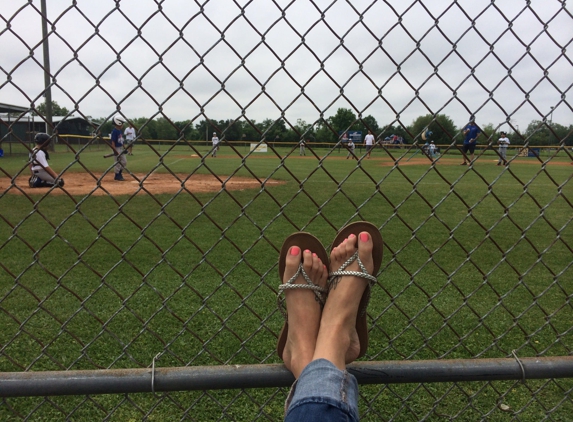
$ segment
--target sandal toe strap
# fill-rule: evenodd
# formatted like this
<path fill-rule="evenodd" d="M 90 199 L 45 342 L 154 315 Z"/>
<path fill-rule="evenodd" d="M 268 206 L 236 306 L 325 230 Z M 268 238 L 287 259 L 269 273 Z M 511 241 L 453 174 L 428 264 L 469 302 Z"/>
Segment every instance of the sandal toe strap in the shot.
<path fill-rule="evenodd" d="M 329 288 L 335 288 L 342 276 L 354 276 L 368 280 L 368 284 L 366 288 L 364 302 L 360 308 L 358 313 L 361 318 L 366 313 L 368 304 L 370 299 L 371 287 L 377 282 L 377 278 L 369 273 L 360 259 L 357 250 L 347 261 L 343 263 L 337 271 L 329 273 Z M 361 271 L 349 271 L 345 270 L 353 261 L 356 261 Z"/>
<path fill-rule="evenodd" d="M 374 276 L 366 272 L 350 271 L 336 271 L 329 274 L 329 277 L 332 278 L 346 276 L 353 276 L 363 278 L 369 280 L 370 284 L 372 284 L 377 282 L 377 278 Z"/>
<path fill-rule="evenodd" d="M 329 273 L 329 278 L 332 280 L 338 279 L 343 276 L 354 276 L 366 279 L 368 280 L 370 285 L 371 285 L 377 282 L 377 278 L 369 273 L 359 257 L 357 250 L 356 252 L 343 263 L 338 270 L 333 272 Z M 352 262 L 356 261 L 361 271 L 347 271 L 345 270 Z"/>
<path fill-rule="evenodd" d="M 295 274 L 285 283 L 278 286 L 277 304 L 284 318 L 287 319 L 287 314 L 284 308 L 284 301 L 281 301 L 280 296 L 286 289 L 305 289 L 312 290 L 315 295 L 315 300 L 320 303 L 321 309 L 325 303 L 325 297 L 328 292 L 327 288 L 315 285 L 305 271 L 301 262 Z M 306 283 L 306 284 L 295 283 L 296 280 L 301 273 Z"/>

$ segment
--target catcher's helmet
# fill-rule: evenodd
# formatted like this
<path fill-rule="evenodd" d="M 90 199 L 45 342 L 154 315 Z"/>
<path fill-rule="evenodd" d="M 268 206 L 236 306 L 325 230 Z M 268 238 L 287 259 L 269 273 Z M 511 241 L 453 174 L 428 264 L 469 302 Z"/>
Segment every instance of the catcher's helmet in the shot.
<path fill-rule="evenodd" d="M 118 126 L 122 126 L 124 124 L 124 120 L 121 117 L 117 116 L 113 119 L 114 124 Z"/>
<path fill-rule="evenodd" d="M 37 133 L 34 139 L 36 144 L 43 145 L 47 145 L 50 141 L 50 136 L 46 133 Z"/>

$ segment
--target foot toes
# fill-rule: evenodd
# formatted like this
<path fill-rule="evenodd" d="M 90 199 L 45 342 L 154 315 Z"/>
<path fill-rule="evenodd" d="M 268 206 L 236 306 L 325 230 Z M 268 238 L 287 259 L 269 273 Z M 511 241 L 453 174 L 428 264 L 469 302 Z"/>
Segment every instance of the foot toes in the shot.
<path fill-rule="evenodd" d="M 321 287 L 326 287 L 327 284 L 326 281 L 328 274 L 326 265 L 322 261 L 320 257 L 316 253 L 312 253 L 312 268 L 310 273 L 308 273 L 312 281 L 317 285 Z"/>
<path fill-rule="evenodd" d="M 331 264 L 331 269 L 335 271 L 358 250 L 360 259 L 370 274 L 372 274 L 374 268 L 372 255 L 373 247 L 373 242 L 369 232 L 360 232 L 357 238 L 356 234 L 351 234 L 335 248 L 331 251 Z M 348 271 L 360 271 L 358 264 L 353 261 L 347 269 Z"/>
<path fill-rule="evenodd" d="M 306 249 L 303 253 L 303 266 L 304 270 L 308 276 L 312 279 L 311 272 L 312 274 L 313 262 L 313 254 L 310 250 Z"/>
<path fill-rule="evenodd" d="M 292 246 L 289 250 L 286 257 L 285 264 L 285 269 L 284 274 L 283 283 L 285 283 L 295 274 L 298 269 L 299 265 L 301 261 L 301 249 L 297 246 Z"/>
<path fill-rule="evenodd" d="M 313 283 L 321 287 L 326 287 L 327 284 L 328 270 L 325 264 L 317 254 L 307 249 L 301 252 L 300 246 L 292 246 L 288 252 L 285 261 L 285 269 L 283 279 L 283 283 L 285 283 L 292 278 L 297 271 L 302 260 L 303 269 Z M 302 274 L 300 274 L 298 278 L 293 282 L 296 284 L 302 284 L 306 283 Z"/>
<path fill-rule="evenodd" d="M 359 255 L 360 259 L 365 266 L 369 273 L 372 274 L 374 267 L 372 254 L 373 246 L 372 238 L 368 232 L 361 232 L 359 235 L 358 247 Z"/>

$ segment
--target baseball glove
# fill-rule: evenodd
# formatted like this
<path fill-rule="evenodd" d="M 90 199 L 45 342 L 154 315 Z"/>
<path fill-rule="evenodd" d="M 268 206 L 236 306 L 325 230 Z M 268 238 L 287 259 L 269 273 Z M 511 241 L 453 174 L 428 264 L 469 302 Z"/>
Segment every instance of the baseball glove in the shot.
<path fill-rule="evenodd" d="M 57 186 L 61 187 L 65 187 L 64 186 L 65 183 L 63 178 L 61 178 L 57 180 Z"/>

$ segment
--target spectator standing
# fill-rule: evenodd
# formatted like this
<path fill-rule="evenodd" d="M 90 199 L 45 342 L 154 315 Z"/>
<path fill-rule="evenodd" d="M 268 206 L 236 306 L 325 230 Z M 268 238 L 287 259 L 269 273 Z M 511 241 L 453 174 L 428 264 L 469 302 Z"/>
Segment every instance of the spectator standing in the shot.
<path fill-rule="evenodd" d="M 130 122 L 128 127 L 125 129 L 124 134 L 125 138 L 128 148 L 128 155 L 133 155 L 132 151 L 133 147 L 133 144 L 136 138 L 136 131 L 132 123 Z"/>
<path fill-rule="evenodd" d="M 370 130 L 368 130 L 368 133 L 365 138 L 364 141 L 366 149 L 367 157 L 369 160 L 374 144 L 375 140 L 374 136 Z"/>

